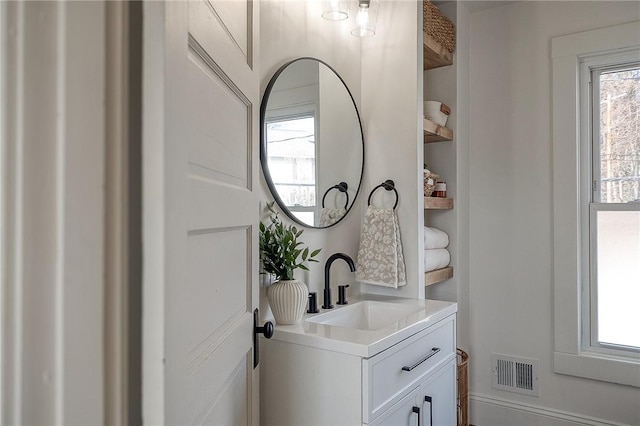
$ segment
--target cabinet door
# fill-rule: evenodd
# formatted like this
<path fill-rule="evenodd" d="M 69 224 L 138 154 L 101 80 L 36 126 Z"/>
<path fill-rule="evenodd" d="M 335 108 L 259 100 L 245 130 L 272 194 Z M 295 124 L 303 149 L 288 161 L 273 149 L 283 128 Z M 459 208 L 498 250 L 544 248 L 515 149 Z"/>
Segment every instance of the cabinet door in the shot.
<path fill-rule="evenodd" d="M 406 396 L 383 413 L 368 426 L 421 426 L 422 418 L 422 409 L 419 405 L 418 391 L 417 389 Z"/>
<path fill-rule="evenodd" d="M 435 372 L 420 386 L 418 394 L 418 401 L 421 408 L 423 422 L 421 426 L 448 426 L 455 425 L 457 412 L 456 407 L 456 365 L 454 359 L 439 370 Z"/>

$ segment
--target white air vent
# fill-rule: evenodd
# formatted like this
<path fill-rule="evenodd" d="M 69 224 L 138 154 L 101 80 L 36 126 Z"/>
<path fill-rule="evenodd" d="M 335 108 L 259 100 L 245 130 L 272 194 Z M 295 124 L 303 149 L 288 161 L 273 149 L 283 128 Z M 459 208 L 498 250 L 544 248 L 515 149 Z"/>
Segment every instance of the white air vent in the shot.
<path fill-rule="evenodd" d="M 538 361 L 534 359 L 522 358 L 493 353 L 491 354 L 492 371 L 492 387 L 496 389 L 525 394 L 529 395 L 538 396 Z"/>

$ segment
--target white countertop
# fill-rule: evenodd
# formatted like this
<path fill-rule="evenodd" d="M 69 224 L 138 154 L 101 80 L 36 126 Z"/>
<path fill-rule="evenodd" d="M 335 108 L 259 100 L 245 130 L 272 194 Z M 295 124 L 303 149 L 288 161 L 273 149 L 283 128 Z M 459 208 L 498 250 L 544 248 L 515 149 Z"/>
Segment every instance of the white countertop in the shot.
<path fill-rule="evenodd" d="M 389 326 L 376 330 L 363 330 L 347 327 L 314 323 L 305 320 L 311 317 L 344 308 L 338 305 L 333 309 L 328 310 L 320 309 L 320 314 L 305 314 L 302 322 L 296 325 L 275 325 L 275 331 L 271 339 L 292 343 L 369 358 L 420 331 L 457 312 L 457 303 L 432 300 L 397 298 L 371 295 L 364 295 L 358 299 L 354 298 L 348 302 L 352 304 L 360 301 L 369 300 L 406 304 L 423 308 L 401 320 Z"/>

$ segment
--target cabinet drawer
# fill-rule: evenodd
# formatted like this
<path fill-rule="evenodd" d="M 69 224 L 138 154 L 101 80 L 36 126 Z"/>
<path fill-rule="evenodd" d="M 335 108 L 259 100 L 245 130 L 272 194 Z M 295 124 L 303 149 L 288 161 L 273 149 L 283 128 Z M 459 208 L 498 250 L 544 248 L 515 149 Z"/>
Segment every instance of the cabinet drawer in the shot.
<path fill-rule="evenodd" d="M 388 407 L 399 400 L 407 390 L 424 378 L 432 369 L 455 357 L 455 316 L 451 316 L 369 359 L 363 360 L 363 419 L 366 424 L 374 419 Z"/>

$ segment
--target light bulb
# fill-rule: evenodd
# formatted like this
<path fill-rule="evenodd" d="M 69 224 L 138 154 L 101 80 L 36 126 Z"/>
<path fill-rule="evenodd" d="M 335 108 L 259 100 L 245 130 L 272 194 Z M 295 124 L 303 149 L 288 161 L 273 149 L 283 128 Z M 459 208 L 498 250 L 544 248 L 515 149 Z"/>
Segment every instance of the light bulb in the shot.
<path fill-rule="evenodd" d="M 378 0 L 359 0 L 358 5 L 358 9 L 356 17 L 356 27 L 352 29 L 351 34 L 360 37 L 370 37 L 375 35 L 375 31 L 379 5 Z"/>
<path fill-rule="evenodd" d="M 366 27 L 368 23 L 369 19 L 369 10 L 368 6 L 366 7 L 362 7 L 362 5 L 359 9 L 356 20 L 358 26 L 362 27 Z"/>

